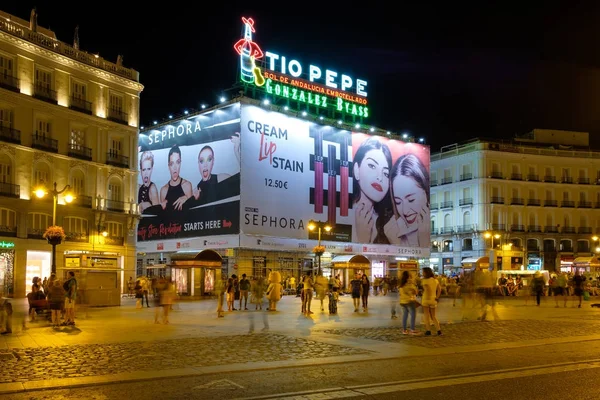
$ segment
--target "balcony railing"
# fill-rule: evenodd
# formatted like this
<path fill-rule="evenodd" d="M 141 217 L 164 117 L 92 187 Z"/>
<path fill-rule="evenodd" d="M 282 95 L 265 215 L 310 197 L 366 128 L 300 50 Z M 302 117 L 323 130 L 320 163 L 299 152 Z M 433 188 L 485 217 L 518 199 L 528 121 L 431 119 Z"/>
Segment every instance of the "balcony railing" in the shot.
<path fill-rule="evenodd" d="M 491 178 L 498 179 L 503 179 L 503 175 L 502 172 L 498 171 L 492 171 L 490 175 Z"/>
<path fill-rule="evenodd" d="M 472 178 L 472 173 L 464 173 L 466 174 L 461 174 L 460 177 L 460 181 L 471 180 Z"/>
<path fill-rule="evenodd" d="M 536 245 L 528 245 L 526 249 L 531 252 L 535 252 L 539 251 L 539 247 Z"/>
<path fill-rule="evenodd" d="M 125 168 L 129 168 L 129 159 L 128 157 L 113 153 L 114 152 L 108 152 L 106 156 L 106 164 Z"/>
<path fill-rule="evenodd" d="M 68 155 L 72 157 L 90 161 L 92 160 L 92 149 L 87 147 L 72 143 L 69 146 Z"/>
<path fill-rule="evenodd" d="M 18 198 L 20 198 L 20 186 L 18 185 L 13 184 L 9 183 L 0 183 L 0 196 Z"/>
<path fill-rule="evenodd" d="M 430 180 L 430 186 L 436 186 L 438 185 L 438 181 L 436 180 Z"/>
<path fill-rule="evenodd" d="M 453 233 L 453 227 L 442 227 L 444 228 L 440 228 L 440 234 L 449 234 Z"/>
<path fill-rule="evenodd" d="M 122 246 L 124 242 L 124 237 L 109 236 L 105 238 L 104 239 L 104 243 L 107 245 L 115 245 Z"/>
<path fill-rule="evenodd" d="M 106 209 L 112 211 L 120 212 L 124 212 L 126 207 L 127 203 L 126 203 L 122 201 L 112 200 L 107 199 L 106 202 Z"/>
<path fill-rule="evenodd" d="M 44 85 L 39 84 L 35 84 L 34 87 L 34 97 L 39 99 L 45 101 L 55 104 L 57 104 L 57 92 Z"/>
<path fill-rule="evenodd" d="M 547 182 L 555 183 L 556 181 L 556 177 L 554 176 L 544 176 L 544 181 Z"/>
<path fill-rule="evenodd" d="M 437 210 L 439 207 L 438 203 L 431 203 L 430 208 L 432 210 Z"/>
<path fill-rule="evenodd" d="M 453 178 L 451 177 L 445 177 L 441 179 L 441 185 L 448 184 L 454 183 L 453 182 Z"/>
<path fill-rule="evenodd" d="M 93 203 L 93 199 L 91 196 L 81 195 L 78 194 L 75 199 L 74 201 L 75 205 L 77 205 L 81 207 L 90 208 L 91 208 Z"/>
<path fill-rule="evenodd" d="M 527 179 L 528 181 L 532 181 L 536 182 L 539 181 L 539 176 L 535 174 L 529 174 L 527 175 Z"/>
<path fill-rule="evenodd" d="M 91 115 L 92 113 L 92 103 L 85 100 L 77 96 L 72 95 L 69 107 L 70 108 L 74 110 L 78 111 Z"/>
<path fill-rule="evenodd" d="M 579 177 L 578 180 L 578 184 L 588 184 L 590 183 L 590 179 L 588 178 L 583 177 Z"/>
<path fill-rule="evenodd" d="M 0 236 L 7 237 L 16 237 L 17 233 L 17 226 L 10 226 L 0 225 Z"/>
<path fill-rule="evenodd" d="M 511 198 L 511 205 L 524 205 L 525 203 L 523 198 Z"/>
<path fill-rule="evenodd" d="M 108 119 L 114 122 L 120 123 L 123 124 L 128 125 L 128 114 L 119 109 L 109 108 L 108 111 Z"/>
<path fill-rule="evenodd" d="M 581 201 L 578 203 L 578 207 L 581 208 L 592 208 L 592 202 L 590 201 Z"/>
<path fill-rule="evenodd" d="M 444 201 L 443 203 L 442 201 L 440 208 L 443 209 L 448 208 L 452 208 L 453 206 L 453 202 L 451 201 Z"/>
<path fill-rule="evenodd" d="M 492 230 L 497 231 L 505 231 L 506 227 L 505 224 L 498 224 L 494 223 L 493 225 L 492 223 Z"/>
<path fill-rule="evenodd" d="M 529 233 L 530 232 L 540 232 L 542 231 L 541 226 L 537 225 L 528 225 L 527 229 Z"/>
<path fill-rule="evenodd" d="M 560 247 L 560 251 L 563 252 L 573 252 L 573 247 L 569 245 L 561 245 Z"/>
<path fill-rule="evenodd" d="M 462 198 L 464 199 L 459 199 L 459 206 L 463 206 L 472 205 L 473 203 L 473 199 L 471 198 Z"/>
<path fill-rule="evenodd" d="M 558 204 L 557 200 L 544 200 L 544 207 L 557 207 L 558 205 Z"/>
<path fill-rule="evenodd" d="M 512 173 L 511 176 L 511 180 L 523 180 L 522 174 L 518 173 Z"/>
<path fill-rule="evenodd" d="M 558 233 L 558 228 L 555 226 L 545 226 L 544 228 L 544 232 L 547 233 Z"/>
<path fill-rule="evenodd" d="M 88 233 L 74 232 L 65 232 L 66 238 L 67 241 L 78 242 L 87 242 L 89 241 L 89 237 Z"/>
<path fill-rule="evenodd" d="M 523 225 L 515 224 L 511 224 L 511 226 L 510 230 L 514 232 L 524 232 L 525 230 L 525 226 Z"/>
<path fill-rule="evenodd" d="M 504 197 L 493 196 L 492 198 L 491 196 L 491 203 L 494 204 L 504 204 Z"/>
<path fill-rule="evenodd" d="M 580 244 L 583 242 L 578 242 L 577 251 L 582 253 L 586 253 L 591 252 L 591 250 L 589 246 Z"/>
<path fill-rule="evenodd" d="M 19 92 L 19 80 L 15 77 L 6 73 L 2 73 L 4 74 L 0 74 L 0 87 L 16 92 Z"/>
<path fill-rule="evenodd" d="M 45 229 L 27 228 L 27 238 L 34 239 L 43 239 L 43 235 L 45 231 Z"/>
<path fill-rule="evenodd" d="M 528 199 L 527 201 L 527 205 L 530 206 L 539 206 L 541 205 L 541 201 L 538 199 Z"/>
<path fill-rule="evenodd" d="M 568 226 L 563 226 L 561 230 L 562 233 L 576 233 L 576 227 Z"/>
<path fill-rule="evenodd" d="M 0 123 L 0 140 L 11 143 L 17 144 L 21 144 L 21 133 L 20 131 L 4 125 Z"/>
<path fill-rule="evenodd" d="M 568 200 L 564 200 L 562 201 L 561 202 L 561 207 L 575 207 L 575 202 L 573 201 Z"/>
<path fill-rule="evenodd" d="M 34 148 L 52 152 L 58 152 L 58 141 L 45 136 L 46 135 L 41 135 L 36 132 L 35 134 L 32 134 L 32 148 Z"/>
<path fill-rule="evenodd" d="M 578 229 L 578 233 L 583 234 L 591 234 L 592 232 L 592 228 L 590 227 L 579 227 Z"/>
<path fill-rule="evenodd" d="M 572 184 L 573 182 L 573 177 L 563 176 L 561 180 L 563 182 L 561 183 L 565 183 Z"/>
<path fill-rule="evenodd" d="M 473 246 L 471 245 L 464 245 L 462 248 L 463 251 L 471 251 L 473 250 Z"/>
<path fill-rule="evenodd" d="M 467 225 L 463 225 L 457 226 L 457 232 L 459 233 L 472 232 L 473 228 L 473 225 L 469 224 Z"/>

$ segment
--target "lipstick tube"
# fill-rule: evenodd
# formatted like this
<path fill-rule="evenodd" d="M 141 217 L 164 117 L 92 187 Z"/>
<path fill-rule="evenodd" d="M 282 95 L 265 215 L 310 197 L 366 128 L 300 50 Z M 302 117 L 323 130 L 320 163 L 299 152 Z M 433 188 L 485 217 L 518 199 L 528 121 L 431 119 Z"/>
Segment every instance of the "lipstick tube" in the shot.
<path fill-rule="evenodd" d="M 331 225 L 335 225 L 336 221 L 336 214 L 337 206 L 336 197 L 337 193 L 336 182 L 336 172 L 335 168 L 336 154 L 336 147 L 333 145 L 328 145 L 328 210 L 328 223 Z"/>
<path fill-rule="evenodd" d="M 323 134 L 320 130 L 315 134 L 314 153 L 314 172 L 315 176 L 314 181 L 314 212 L 319 214 L 323 214 L 323 171 L 324 173 L 323 164 L 323 157 L 322 150 L 323 144 L 322 142 L 323 138 Z"/>
<path fill-rule="evenodd" d="M 348 216 L 349 200 L 348 188 L 349 182 L 349 174 L 348 151 L 348 141 L 349 137 L 345 136 L 342 142 L 342 145 L 340 153 L 340 216 Z"/>

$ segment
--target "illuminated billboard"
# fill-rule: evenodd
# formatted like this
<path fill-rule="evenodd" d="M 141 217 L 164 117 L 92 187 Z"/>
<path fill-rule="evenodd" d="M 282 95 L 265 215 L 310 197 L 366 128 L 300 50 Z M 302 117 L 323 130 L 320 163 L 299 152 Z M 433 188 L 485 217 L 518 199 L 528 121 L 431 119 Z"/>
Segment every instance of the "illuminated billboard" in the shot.
<path fill-rule="evenodd" d="M 429 147 L 416 143 L 408 143 L 379 136 L 357 133 L 311 122 L 249 105 L 242 105 L 241 117 L 242 167 L 241 194 L 241 231 L 244 235 L 267 236 L 274 238 L 316 239 L 315 235 L 310 236 L 307 226 L 309 220 L 326 221 L 335 228 L 330 232 L 322 232 L 323 241 L 327 241 L 374 245 L 369 247 L 358 246 L 361 250 L 399 254 L 428 255 L 430 250 L 429 174 L 430 162 Z"/>
<path fill-rule="evenodd" d="M 255 21 L 251 18 L 242 17 L 243 31 L 242 37 L 233 46 L 239 57 L 240 80 L 243 84 L 257 88 L 271 97 L 284 99 L 288 102 L 294 102 L 299 106 L 313 106 L 319 110 L 335 112 L 345 116 L 368 118 L 370 114 L 367 97 L 368 81 L 329 69 L 325 69 L 313 64 L 304 64 L 295 58 L 270 51 L 264 51 L 254 38 L 256 32 Z"/>
<path fill-rule="evenodd" d="M 138 204 L 141 214 L 137 235 L 140 242 L 149 241 L 232 234 L 239 234 L 240 182 L 240 104 L 235 104 L 198 115 L 174 121 L 166 125 L 140 133 L 139 144 Z"/>

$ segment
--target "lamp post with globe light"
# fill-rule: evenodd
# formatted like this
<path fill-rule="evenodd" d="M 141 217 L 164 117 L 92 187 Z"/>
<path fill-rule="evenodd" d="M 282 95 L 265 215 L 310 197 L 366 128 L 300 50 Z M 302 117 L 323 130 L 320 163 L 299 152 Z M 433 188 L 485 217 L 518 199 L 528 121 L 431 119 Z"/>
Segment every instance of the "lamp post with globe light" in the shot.
<path fill-rule="evenodd" d="M 52 226 L 48 228 L 44 234 L 44 236 L 52 246 L 52 258 L 51 273 L 56 274 L 56 245 L 60 244 L 64 238 L 64 231 L 62 227 L 56 226 L 56 213 L 58 196 L 64 193 L 64 199 L 65 203 L 69 204 L 75 199 L 74 195 L 70 192 L 71 186 L 67 184 L 60 190 L 57 189 L 57 183 L 54 181 L 53 188 L 49 190 L 43 185 L 35 189 L 34 193 L 38 198 L 42 198 L 49 194 L 53 195 L 53 203 Z"/>
<path fill-rule="evenodd" d="M 308 224 L 308 228 L 311 232 L 318 228 L 318 244 L 316 248 L 315 255 L 317 255 L 318 265 L 318 274 L 322 273 L 321 272 L 321 257 L 324 252 L 324 250 L 321 244 L 321 238 L 322 230 L 325 230 L 326 232 L 330 232 L 332 228 L 328 223 L 319 221 L 310 220 Z"/>

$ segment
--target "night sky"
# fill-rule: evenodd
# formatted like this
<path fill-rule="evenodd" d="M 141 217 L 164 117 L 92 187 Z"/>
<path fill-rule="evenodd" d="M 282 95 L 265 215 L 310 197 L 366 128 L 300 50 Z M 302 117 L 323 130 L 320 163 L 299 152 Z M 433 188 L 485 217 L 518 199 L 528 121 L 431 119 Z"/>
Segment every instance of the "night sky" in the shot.
<path fill-rule="evenodd" d="M 393 9 L 380 2 L 358 2 L 358 9 L 348 1 L 322 7 L 323 2 L 214 2 L 212 10 L 175 1 L 163 2 L 157 8 L 144 1 L 142 8 L 126 2 L 103 2 L 88 10 L 92 3 L 79 3 L 80 7 L 57 6 L 60 2 L 37 3 L 39 25 L 53 29 L 60 40 L 71 43 L 75 26 L 79 25 L 80 48 L 113 61 L 122 53 L 125 66 L 138 70 L 145 89 L 142 94 L 141 125 L 205 104 L 214 104 L 222 93 L 236 82 L 237 58 L 232 46 L 241 36 L 241 16 L 252 16 L 256 22 L 256 39 L 264 49 L 295 57 L 305 64 L 313 64 L 367 80 L 373 125 L 399 133 L 408 132 L 417 137 L 424 136 L 434 152 L 445 145 L 477 137 L 509 138 L 536 128 L 590 131 L 593 147 L 600 147 L 600 118 L 598 113 L 600 90 L 600 7 L 595 2 L 557 1 L 482 2 L 477 6 L 447 2 L 443 5 L 402 5 L 400 1 Z M 27 19 L 35 2 L 21 1 L 2 4 L 2 10 Z"/>

